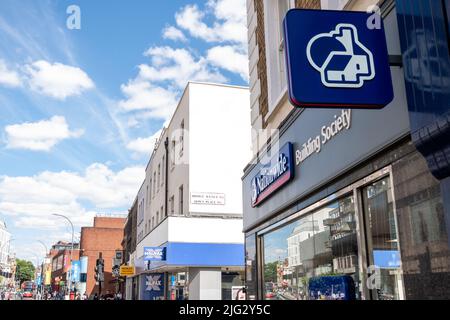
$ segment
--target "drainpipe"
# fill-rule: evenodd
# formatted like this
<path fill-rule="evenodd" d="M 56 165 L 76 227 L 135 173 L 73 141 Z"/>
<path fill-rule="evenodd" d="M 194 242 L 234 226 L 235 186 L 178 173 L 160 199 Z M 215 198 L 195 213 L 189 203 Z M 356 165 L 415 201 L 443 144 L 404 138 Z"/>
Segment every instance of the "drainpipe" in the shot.
<path fill-rule="evenodd" d="M 169 151 L 169 140 L 167 136 L 166 139 L 164 143 L 165 149 L 165 217 L 168 217 L 168 177 Z"/>

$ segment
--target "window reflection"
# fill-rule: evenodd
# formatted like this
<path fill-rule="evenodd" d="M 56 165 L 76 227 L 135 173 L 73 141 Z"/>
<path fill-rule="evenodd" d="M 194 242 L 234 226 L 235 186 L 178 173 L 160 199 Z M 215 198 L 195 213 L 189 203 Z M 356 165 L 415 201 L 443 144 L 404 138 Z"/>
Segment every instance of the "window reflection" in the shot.
<path fill-rule="evenodd" d="M 349 196 L 330 204 L 325 207 L 286 226 L 264 236 L 264 267 L 265 299 L 307 300 L 311 299 L 332 300 L 355 299 L 361 297 L 355 288 L 359 282 L 358 253 L 356 230 L 355 208 L 353 196 Z"/>

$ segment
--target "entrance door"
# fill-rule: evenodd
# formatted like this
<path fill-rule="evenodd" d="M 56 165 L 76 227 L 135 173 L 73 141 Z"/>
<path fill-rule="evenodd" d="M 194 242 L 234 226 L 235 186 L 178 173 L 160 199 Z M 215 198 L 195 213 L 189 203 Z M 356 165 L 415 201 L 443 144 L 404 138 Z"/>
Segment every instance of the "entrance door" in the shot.
<path fill-rule="evenodd" d="M 363 212 L 363 216 L 366 238 L 366 244 L 367 270 L 368 272 L 366 285 L 369 292 L 369 298 L 376 300 L 400 300 L 404 299 L 404 291 L 401 270 L 401 264 L 398 231 L 394 205 L 392 188 L 390 178 L 386 177 L 362 188 Z"/>

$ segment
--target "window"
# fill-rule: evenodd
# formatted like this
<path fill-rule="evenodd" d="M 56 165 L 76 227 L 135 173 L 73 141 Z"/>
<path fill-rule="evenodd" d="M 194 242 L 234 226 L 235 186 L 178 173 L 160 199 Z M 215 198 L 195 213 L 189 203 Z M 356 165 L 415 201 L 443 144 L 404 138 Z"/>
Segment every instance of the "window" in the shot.
<path fill-rule="evenodd" d="M 181 131 L 180 134 L 179 141 L 180 147 L 179 145 L 180 151 L 180 158 L 183 154 L 184 148 L 184 120 L 182 120 L 180 127 Z"/>
<path fill-rule="evenodd" d="M 146 222 L 145 224 L 145 233 L 149 232 L 148 231 L 148 226 Z"/>
<path fill-rule="evenodd" d="M 267 70 L 268 87 L 269 113 L 273 110 L 287 90 L 287 85 L 285 72 L 284 43 L 284 39 L 283 20 L 288 10 L 295 6 L 292 0 L 281 0 L 277 1 L 269 0 L 264 0 L 264 11 L 272 13 L 274 15 L 268 14 L 265 15 L 265 38 L 266 48 Z"/>
<path fill-rule="evenodd" d="M 174 213 L 174 196 L 171 196 L 170 201 L 169 199 L 170 210 L 170 214 L 173 215 Z"/>
<path fill-rule="evenodd" d="M 157 185 L 158 191 L 159 191 L 161 176 L 161 166 L 162 165 L 158 164 L 158 168 Z"/>
<path fill-rule="evenodd" d="M 146 198 L 146 205 L 148 208 L 149 202 L 149 187 L 147 184 L 146 189 L 147 190 L 146 193 L 147 197 Z"/>
<path fill-rule="evenodd" d="M 161 206 L 161 220 L 162 220 L 164 213 L 163 214 L 164 210 L 163 212 L 164 208 L 165 207 Z"/>
<path fill-rule="evenodd" d="M 165 185 L 164 184 L 165 174 L 165 156 L 163 156 L 162 161 L 162 171 L 161 182 L 161 186 Z"/>
<path fill-rule="evenodd" d="M 152 188 L 153 190 L 152 185 L 153 179 L 151 178 L 150 179 L 149 188 L 150 186 L 149 191 L 149 195 L 148 193 L 149 200 L 152 193 Z M 150 176 L 151 177 L 151 173 Z"/>
<path fill-rule="evenodd" d="M 153 216 L 151 221 L 153 222 L 151 222 L 152 230 L 154 228 L 155 224 L 154 225 L 155 220 Z M 158 212 L 157 214 L 159 214 Z"/>
<path fill-rule="evenodd" d="M 156 190 L 156 172 L 154 172 L 153 177 L 153 197 L 155 196 Z"/>
<path fill-rule="evenodd" d="M 301 218 L 263 236 L 264 249 L 263 247 L 264 261 L 263 267 L 264 291 L 263 296 L 267 298 L 296 299 L 300 300 L 321 299 L 341 299 L 344 291 L 340 292 L 333 279 L 326 278 L 330 275 L 345 277 L 352 289 L 359 283 L 358 246 L 357 242 L 355 205 L 353 196 L 348 196 L 325 206 Z M 351 298 L 360 299 L 360 292 L 350 292 Z M 280 296 L 279 288 L 285 288 Z"/>
<path fill-rule="evenodd" d="M 321 7 L 322 9 L 333 10 L 340 10 L 344 9 L 345 5 L 350 1 L 348 0 L 321 0 Z"/>
<path fill-rule="evenodd" d="M 171 149 L 171 165 L 172 169 L 174 168 L 175 164 L 175 153 L 176 141 L 174 140 L 172 140 Z"/>
<path fill-rule="evenodd" d="M 182 215 L 183 215 L 183 205 L 184 207 L 183 198 L 183 186 L 182 184 L 179 188 L 179 214 Z"/>
<path fill-rule="evenodd" d="M 159 212 L 157 212 L 156 215 L 156 226 L 158 224 L 159 220 Z M 162 210 L 161 213 L 162 215 Z"/>

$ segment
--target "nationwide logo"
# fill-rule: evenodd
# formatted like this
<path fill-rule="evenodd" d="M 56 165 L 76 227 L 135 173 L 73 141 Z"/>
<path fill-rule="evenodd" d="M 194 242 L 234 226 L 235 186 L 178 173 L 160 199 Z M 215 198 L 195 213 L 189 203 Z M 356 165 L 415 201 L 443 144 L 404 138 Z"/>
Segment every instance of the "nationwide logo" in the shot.
<path fill-rule="evenodd" d="M 288 142 L 280 151 L 277 157 L 275 157 L 268 165 L 261 167 L 259 174 L 254 177 L 251 182 L 252 194 L 252 207 L 255 207 L 293 178 L 293 167 L 292 144 Z"/>
<path fill-rule="evenodd" d="M 161 277 L 160 275 L 156 276 L 146 276 L 146 291 L 161 291 L 162 284 Z"/>
<path fill-rule="evenodd" d="M 307 47 L 307 57 L 309 62 L 313 68 L 320 72 L 322 84 L 327 87 L 344 88 L 361 88 L 365 81 L 373 80 L 376 74 L 374 64 L 374 60 L 372 52 L 360 42 L 357 28 L 351 24 L 339 24 L 334 31 L 317 35 L 310 40 Z M 326 57 L 325 61 L 318 61 L 314 59 L 311 51 L 314 46 L 320 47 L 320 50 L 329 50 L 329 54 Z"/>

